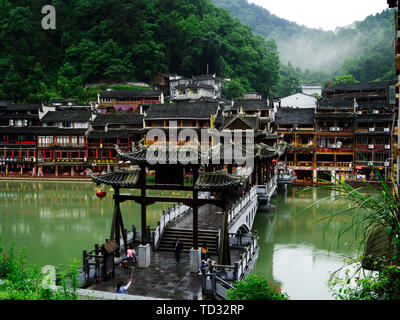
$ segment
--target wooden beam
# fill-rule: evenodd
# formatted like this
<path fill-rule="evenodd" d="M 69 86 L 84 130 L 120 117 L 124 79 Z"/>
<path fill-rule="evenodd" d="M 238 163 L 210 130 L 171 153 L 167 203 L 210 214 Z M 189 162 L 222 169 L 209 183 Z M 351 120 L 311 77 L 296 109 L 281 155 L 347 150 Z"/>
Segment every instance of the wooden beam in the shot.
<path fill-rule="evenodd" d="M 149 196 L 144 198 L 144 200 L 142 196 L 124 195 L 119 195 L 120 203 L 128 200 L 132 200 L 140 204 L 144 203 L 145 206 L 153 204 L 156 202 L 165 202 L 178 203 L 182 203 L 188 206 L 192 207 L 197 204 L 199 206 L 207 204 L 214 204 L 218 206 L 221 204 L 221 199 L 197 199 L 197 200 L 190 198 L 168 197 L 153 197 Z"/>

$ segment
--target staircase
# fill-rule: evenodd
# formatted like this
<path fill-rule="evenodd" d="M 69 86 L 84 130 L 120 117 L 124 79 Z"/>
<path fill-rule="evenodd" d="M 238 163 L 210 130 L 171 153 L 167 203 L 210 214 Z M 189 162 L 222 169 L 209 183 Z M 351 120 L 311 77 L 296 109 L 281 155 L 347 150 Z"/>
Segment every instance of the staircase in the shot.
<path fill-rule="evenodd" d="M 164 232 L 159 244 L 158 250 L 163 251 L 174 251 L 173 246 L 175 243 L 177 237 L 182 241 L 183 245 L 183 252 L 189 252 L 193 245 L 193 231 L 186 229 L 173 229 L 167 228 Z M 207 244 L 209 250 L 209 254 L 213 255 L 217 255 L 217 245 L 218 231 L 208 230 L 198 230 L 198 241 L 199 249 L 203 243 Z"/>

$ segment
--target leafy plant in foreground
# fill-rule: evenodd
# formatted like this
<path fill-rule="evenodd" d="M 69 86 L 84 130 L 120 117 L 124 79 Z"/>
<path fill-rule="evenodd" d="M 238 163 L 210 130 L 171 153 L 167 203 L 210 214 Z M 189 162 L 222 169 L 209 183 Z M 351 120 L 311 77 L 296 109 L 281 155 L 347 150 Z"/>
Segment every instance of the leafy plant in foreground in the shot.
<path fill-rule="evenodd" d="M 250 274 L 245 280 L 239 281 L 235 283 L 235 289 L 229 289 L 227 295 L 227 300 L 289 300 L 289 296 L 285 293 L 282 293 L 280 288 L 277 287 L 268 282 L 264 277 L 252 274 Z"/>
<path fill-rule="evenodd" d="M 388 184 L 377 169 L 373 168 L 375 174 L 379 179 L 379 185 L 375 186 L 360 180 L 362 187 L 354 187 L 346 182 L 331 176 L 335 182 L 323 180 L 327 185 L 316 187 L 317 189 L 331 190 L 331 196 L 322 199 L 312 204 L 301 212 L 303 212 L 313 206 L 326 202 L 331 203 L 340 201 L 349 204 L 343 208 L 336 211 L 323 218 L 328 226 L 339 215 L 347 217 L 347 221 L 343 222 L 335 240 L 338 245 L 342 236 L 350 230 L 355 231 L 356 240 L 360 242 L 358 258 L 346 261 L 346 266 L 351 266 L 356 269 L 352 272 L 348 269 L 343 268 L 332 274 L 329 285 L 333 291 L 339 285 L 338 292 L 333 294 L 340 299 L 400 299 L 400 245 L 399 241 L 400 233 L 400 219 L 399 210 L 400 206 L 399 193 L 399 185 L 393 180 L 391 185 Z M 371 255 L 369 244 L 377 241 L 379 234 L 382 240 L 380 251 Z M 339 272 L 345 270 L 345 277 L 341 278 Z M 304 190 L 304 192 L 315 188 L 311 187 Z M 361 254 L 361 249 L 365 250 Z"/>

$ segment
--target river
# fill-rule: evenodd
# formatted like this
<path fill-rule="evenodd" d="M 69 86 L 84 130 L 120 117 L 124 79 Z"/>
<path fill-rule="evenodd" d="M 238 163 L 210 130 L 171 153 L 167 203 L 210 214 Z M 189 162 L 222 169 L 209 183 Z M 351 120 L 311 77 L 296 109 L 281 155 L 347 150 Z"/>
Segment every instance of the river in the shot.
<path fill-rule="evenodd" d="M 93 249 L 95 243 L 101 244 L 109 237 L 113 212 L 112 191 L 106 187 L 107 197 L 101 200 L 94 195 L 98 187 L 91 183 L 49 182 L 2 182 L 0 184 L 0 233 L 3 243 L 8 245 L 15 241 L 16 251 L 25 246 L 29 262 L 43 266 L 49 264 L 53 265 L 68 264 L 75 258 L 81 260 L 83 250 Z M 355 249 L 350 246 L 351 239 L 338 249 L 329 249 L 329 239 L 333 239 L 341 223 L 337 221 L 324 231 L 324 223 L 316 221 L 323 216 L 330 213 L 333 206 L 324 207 L 320 205 L 298 216 L 299 211 L 327 194 L 321 191 L 298 195 L 299 188 L 289 187 L 286 191 L 281 191 L 271 202 L 278 208 L 271 212 L 258 212 L 255 219 L 253 229 L 258 231 L 260 238 L 260 250 L 258 259 L 252 273 L 263 275 L 270 281 L 274 282 L 293 299 L 332 299 L 331 294 L 326 285 L 330 273 L 342 265 L 343 257 L 354 255 Z M 133 202 L 120 204 L 126 229 L 133 224 L 140 227 L 140 206 Z M 163 209 L 167 209 L 169 204 L 159 203 L 148 207 L 148 224 L 153 228 L 157 225 Z M 178 192 L 174 192 L 175 196 L 183 196 Z"/>

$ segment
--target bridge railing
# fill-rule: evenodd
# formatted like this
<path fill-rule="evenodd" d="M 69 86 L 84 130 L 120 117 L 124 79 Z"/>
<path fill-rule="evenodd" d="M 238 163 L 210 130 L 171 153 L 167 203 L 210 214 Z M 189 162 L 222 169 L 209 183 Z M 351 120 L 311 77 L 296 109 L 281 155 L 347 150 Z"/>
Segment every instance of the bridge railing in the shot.
<path fill-rule="evenodd" d="M 174 204 L 172 208 L 169 208 L 165 211 L 164 209 L 160 220 L 157 224 L 157 226 L 152 234 L 153 249 L 157 249 L 164 232 L 168 225 L 174 222 L 179 218 L 183 216 L 190 211 L 191 207 L 181 204 L 177 204 L 179 205 Z M 199 192 L 199 198 L 209 198 L 209 192 Z"/>
<path fill-rule="evenodd" d="M 236 220 L 244 211 L 243 209 L 250 203 L 250 201 L 257 197 L 257 186 L 253 186 L 252 189 L 235 202 L 228 212 L 228 224 L 232 221 Z"/>
<path fill-rule="evenodd" d="M 190 209 L 191 208 L 187 206 L 182 204 L 175 205 L 175 203 L 172 208 L 168 208 L 167 211 L 163 210 L 161 218 L 159 222 L 158 223 L 153 235 L 153 244 L 155 249 L 157 249 L 162 236 L 166 228 L 171 222 L 176 221 L 176 219 L 182 216 L 187 213 Z"/>
<path fill-rule="evenodd" d="M 257 232 L 250 234 L 229 234 L 229 244 L 231 248 L 244 248 L 239 260 L 232 265 L 221 265 L 215 264 L 211 265 L 207 271 L 203 273 L 202 280 L 202 286 L 203 292 L 214 297 L 218 296 L 225 299 L 227 295 L 227 290 L 235 287 L 235 281 L 243 280 L 250 272 L 255 261 L 257 259 L 259 247 L 258 243 L 259 239 Z"/>

